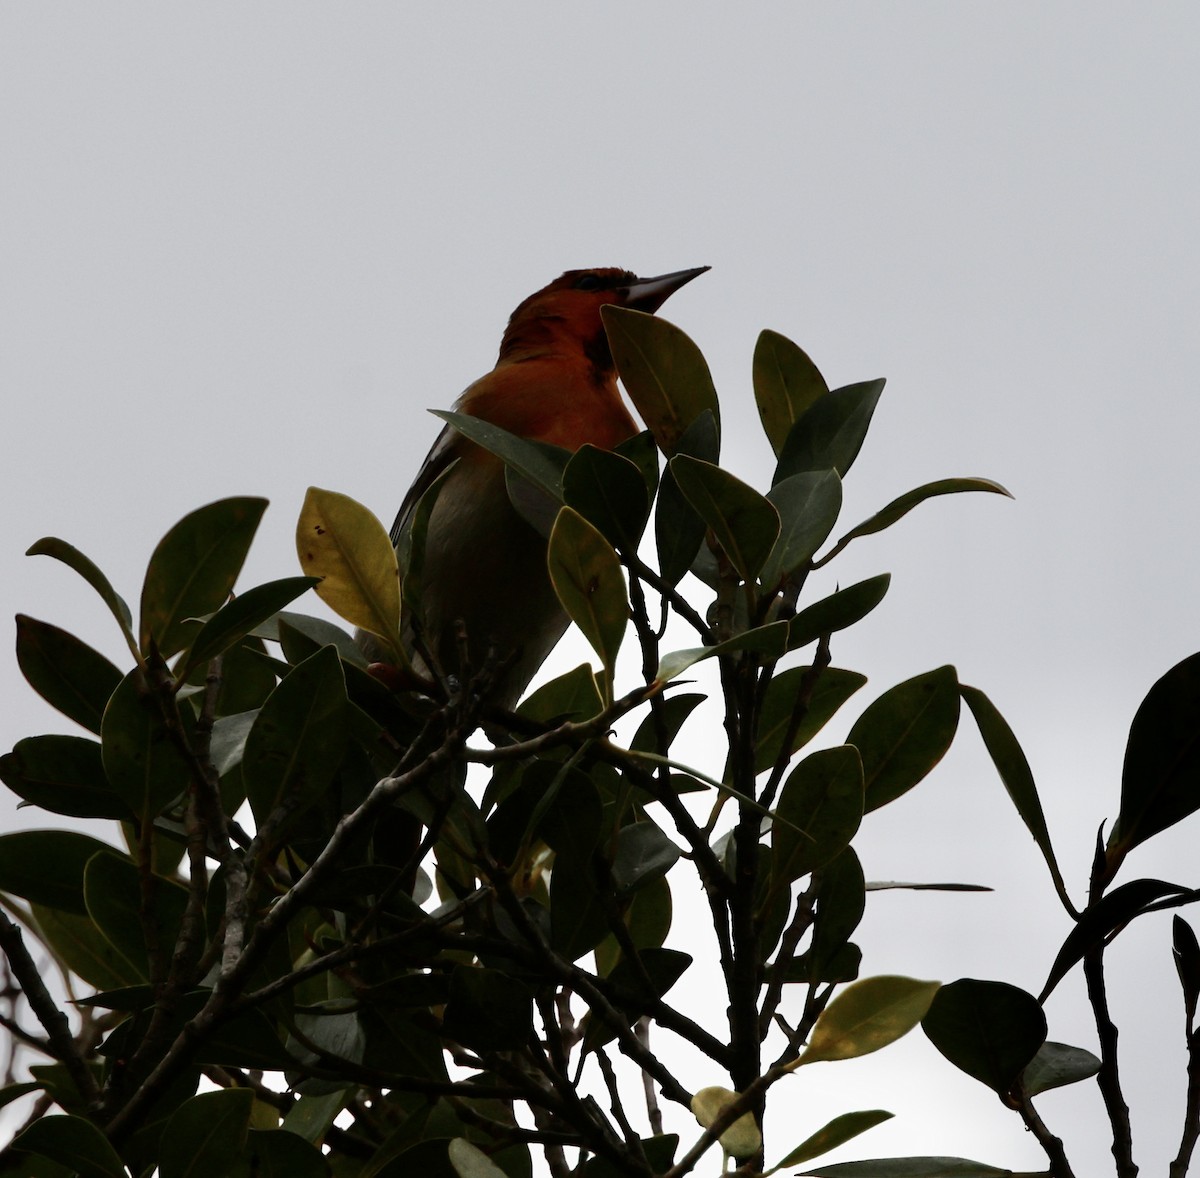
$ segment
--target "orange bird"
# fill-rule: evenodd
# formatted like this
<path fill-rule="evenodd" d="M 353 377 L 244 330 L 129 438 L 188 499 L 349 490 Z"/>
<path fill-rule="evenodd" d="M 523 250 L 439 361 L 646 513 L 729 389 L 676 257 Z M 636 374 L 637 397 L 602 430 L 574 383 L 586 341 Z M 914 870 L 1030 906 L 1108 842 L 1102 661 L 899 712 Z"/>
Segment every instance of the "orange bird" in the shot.
<path fill-rule="evenodd" d="M 438 495 L 429 521 L 423 578 L 423 637 L 445 672 L 459 671 L 455 621 L 465 623 L 472 666 L 479 667 L 491 645 L 501 658 L 513 657 L 493 701 L 511 708 L 569 625 L 546 572 L 546 540 L 517 513 L 507 495 L 503 462 L 448 426 L 436 441 L 402 503 L 390 535 L 394 544 L 404 535 L 420 496 L 457 459 Z M 617 267 L 569 271 L 522 302 L 510 316 L 494 369 L 468 387 L 456 402 L 455 411 L 481 418 L 521 437 L 574 450 L 587 443 L 609 450 L 638 431 L 621 397 L 599 309 L 607 303 L 653 313 L 678 289 L 709 268 L 700 267 L 645 279 Z"/>

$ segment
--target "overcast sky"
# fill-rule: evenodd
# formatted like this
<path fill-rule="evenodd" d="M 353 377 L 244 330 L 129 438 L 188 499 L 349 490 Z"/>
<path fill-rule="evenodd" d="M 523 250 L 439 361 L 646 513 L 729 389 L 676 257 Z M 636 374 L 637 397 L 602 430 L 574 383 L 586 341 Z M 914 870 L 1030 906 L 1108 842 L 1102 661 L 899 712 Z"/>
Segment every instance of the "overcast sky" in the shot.
<path fill-rule="evenodd" d="M 769 468 L 749 385 L 756 332 L 770 326 L 804 345 L 834 385 L 884 375 L 889 381 L 866 446 L 846 485 L 846 527 L 914 485 L 949 474 L 995 477 L 1017 496 L 941 499 L 838 558 L 818 589 L 890 569 L 894 587 L 873 618 L 834 645 L 834 661 L 870 675 L 862 704 L 895 682 L 949 661 L 998 704 L 1028 751 L 1069 883 L 1080 900 L 1096 827 L 1116 812 L 1122 750 L 1133 711 L 1156 677 L 1200 646 L 1197 608 L 1198 274 L 1200 11 L 1194 4 L 1096 5 L 1050 3 L 322 5 L 280 3 L 0 5 L 0 405 L 5 443 L 1 616 L 21 611 L 68 627 L 121 661 L 121 645 L 101 605 L 65 566 L 21 554 L 42 534 L 64 536 L 94 558 L 133 602 L 153 544 L 188 509 L 236 493 L 272 500 L 243 584 L 294 574 L 293 523 L 309 483 L 344 491 L 373 507 L 387 524 L 440 423 L 428 415 L 489 368 L 511 307 L 566 268 L 618 264 L 648 275 L 707 263 L 714 268 L 665 308 L 707 353 L 723 403 L 726 466 L 761 487 Z M 954 750 L 918 791 L 867 820 L 859 845 L 869 879 L 966 879 L 998 888 L 990 897 L 894 893 L 873 897 L 862 933 L 864 972 L 999 978 L 1037 992 L 1067 927 L 1037 852 L 1009 806 L 966 715 Z M 1041 1166 L 1041 1152 L 992 1095 L 947 1065 L 918 1033 L 873 1059 L 803 1071 L 773 1098 L 768 1162 L 841 1110 L 882 1106 L 901 1114 L 835 1156 L 951 1153 L 1025 1170 Z M 1112 950 L 1139 1163 L 1160 1174 L 1176 1148 L 1183 1097 L 1182 1016 L 1164 915 L 1134 926 Z M 1044 1097 L 1040 1108 L 1085 1174 L 1110 1172 L 1099 1099 L 1084 1086 Z M 28 690 L 10 657 L 1 667 L 0 743 L 69 727 Z M 1124 871 L 1196 884 L 1196 822 L 1135 853 Z M 1051 1038 L 1095 1046 L 1076 983 L 1049 1003 Z M 558 651 L 549 673 L 585 657 L 578 639 Z M 44 813 L 4 811 L 11 826 L 47 825 Z M 688 755 L 721 764 L 698 733 Z"/>

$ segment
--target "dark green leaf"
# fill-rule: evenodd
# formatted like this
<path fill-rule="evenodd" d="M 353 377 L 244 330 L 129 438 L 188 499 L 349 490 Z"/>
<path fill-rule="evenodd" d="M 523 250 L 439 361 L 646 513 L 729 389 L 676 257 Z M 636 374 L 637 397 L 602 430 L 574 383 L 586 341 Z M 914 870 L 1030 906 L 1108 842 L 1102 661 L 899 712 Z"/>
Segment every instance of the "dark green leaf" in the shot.
<path fill-rule="evenodd" d="M 124 820 L 133 817 L 129 808 L 110 786 L 104 772 L 100 743 L 82 737 L 47 735 L 20 740 L 11 753 L 0 756 L 0 779 L 25 801 L 56 813 L 72 816 Z"/>
<path fill-rule="evenodd" d="M 666 754 L 684 723 L 698 705 L 704 702 L 707 697 L 699 693 L 683 693 L 662 698 L 657 706 L 657 711 L 652 710 L 640 724 L 629 747 L 635 751 Z M 661 735 L 658 729 L 662 724 Z"/>
<path fill-rule="evenodd" d="M 632 1022 L 645 1013 L 650 1002 L 663 996 L 672 988 L 694 960 L 689 954 L 667 948 L 647 948 L 638 953 L 641 969 L 624 956 L 620 957 L 607 979 L 612 988 L 614 1005 L 628 1015 L 627 1023 Z M 583 1048 L 585 1053 L 594 1051 L 616 1037 L 619 1029 L 593 1010 L 583 1020 Z"/>
<path fill-rule="evenodd" d="M 98 734 L 104 709 L 121 678 L 121 672 L 105 657 L 67 631 L 19 613 L 16 617 L 16 654 L 21 671 L 34 689 L 55 708 L 90 731 Z"/>
<path fill-rule="evenodd" d="M 890 584 L 890 574 L 880 574 L 839 590 L 798 612 L 790 622 L 789 649 L 796 649 L 827 635 L 855 624 L 873 610 L 882 600 Z"/>
<path fill-rule="evenodd" d="M 646 820 L 626 825 L 618 832 L 616 850 L 612 866 L 613 879 L 620 892 L 627 894 L 665 875 L 677 861 L 681 852 L 673 840 L 654 822 Z"/>
<path fill-rule="evenodd" d="M 14 1139 L 13 1147 L 43 1156 L 68 1167 L 80 1178 L 126 1178 L 127 1173 L 116 1152 L 99 1128 L 83 1117 L 60 1115 L 46 1115 L 35 1121 Z"/>
<path fill-rule="evenodd" d="M 707 410 L 719 424 L 719 405 L 708 366 L 700 350 L 684 332 L 664 319 L 627 308 L 608 305 L 601 308 L 601 315 L 620 378 L 639 414 L 667 456 L 677 453 L 680 438 L 693 421 Z"/>
<path fill-rule="evenodd" d="M 130 645 L 134 645 L 132 630 L 132 617 L 129 607 L 114 589 L 106 576 L 88 557 L 68 543 L 55 537 L 42 537 L 27 550 L 26 555 L 47 555 L 62 562 L 82 576 L 100 596 L 113 615 Z"/>
<path fill-rule="evenodd" d="M 539 688 L 523 699 L 517 710 L 520 715 L 532 720 L 548 723 L 591 718 L 600 711 L 603 705 L 592 668 L 586 664 L 582 664 Z"/>
<path fill-rule="evenodd" d="M 229 1178 L 327 1178 L 331 1173 L 329 1164 L 319 1150 L 296 1134 L 285 1129 L 263 1130 L 250 1129 L 242 1156 L 229 1173 Z"/>
<path fill-rule="evenodd" d="M 586 444 L 573 455 L 563 473 L 563 494 L 565 502 L 576 510 L 598 529 L 612 545 L 625 552 L 635 552 L 648 519 L 649 499 L 642 473 L 632 461 L 610 451 Z"/>
<path fill-rule="evenodd" d="M 645 485 L 648 499 L 652 499 L 657 489 L 659 478 L 659 452 L 652 433 L 645 429 L 640 433 L 622 442 L 615 447 L 613 452 L 633 462 L 641 474 Z"/>
<path fill-rule="evenodd" d="M 679 1140 L 678 1134 L 667 1134 L 647 1139 L 642 1139 L 641 1144 L 653 1173 L 658 1174 L 668 1171 L 674 1162 Z M 582 1178 L 626 1178 L 626 1171 L 617 1167 L 605 1158 L 593 1157 L 588 1160 L 583 1167 Z"/>
<path fill-rule="evenodd" d="M 833 390 L 817 399 L 792 426 L 781 451 L 773 482 L 778 483 L 793 475 L 807 471 L 835 470 L 843 480 L 859 452 L 885 382 L 879 379 Z"/>
<path fill-rule="evenodd" d="M 550 883 L 551 946 L 565 959 L 573 962 L 596 947 L 609 931 L 606 902 L 599 890 L 596 870 L 590 854 L 586 856 L 556 856 Z"/>
<path fill-rule="evenodd" d="M 814 1178 L 1015 1178 L 1015 1172 L 960 1158 L 938 1156 L 924 1157 L 891 1158 L 834 1164 L 803 1172 L 804 1176 Z"/>
<path fill-rule="evenodd" d="M 953 666 L 945 666 L 898 684 L 869 705 L 852 727 L 846 743 L 856 745 L 862 757 L 866 791 L 866 812 L 871 811 L 896 799 L 923 779 L 947 751 L 956 731 L 959 713 L 959 689 Z"/>
<path fill-rule="evenodd" d="M 948 882 L 875 881 L 870 881 L 865 884 L 866 891 L 908 890 L 919 891 L 967 892 L 991 892 L 993 888 L 982 885 Z"/>
<path fill-rule="evenodd" d="M 226 601 L 238 575 L 268 502 L 263 498 L 241 497 L 216 501 L 189 514 L 171 528 L 157 546 L 149 564 L 142 590 L 140 636 L 143 652 L 148 651 L 152 640 L 163 657 L 169 657 L 186 647 L 188 636 L 187 620 L 215 613 Z"/>
<path fill-rule="evenodd" d="M 802 709 L 802 716 L 788 751 L 789 757 L 810 741 L 848 699 L 866 683 L 866 677 L 856 672 L 830 667 L 822 669 L 809 689 L 805 687 L 806 676 L 810 676 L 811 667 L 795 667 L 776 674 L 769 684 L 759 717 L 756 752 L 756 772 L 763 772 L 772 767 L 778 758 L 794 711 L 798 706 Z"/>
<path fill-rule="evenodd" d="M 420 496 L 406 525 L 395 538 L 395 549 L 401 578 L 402 628 L 409 616 L 416 617 L 423 616 L 423 587 L 429 525 L 438 498 L 459 461 L 455 458 L 441 471 Z M 511 470 L 506 470 L 506 484 Z"/>
<path fill-rule="evenodd" d="M 655 510 L 655 536 L 660 576 L 673 587 L 691 567 L 704 540 L 706 528 L 704 522 L 687 501 L 668 466 L 662 475 Z M 706 411 L 688 427 L 678 444 L 679 453 L 716 463 L 719 452 L 719 439 L 713 414 Z"/>
<path fill-rule="evenodd" d="M 774 824 L 772 830 L 771 878 L 774 886 L 784 886 L 830 861 L 848 846 L 861 821 L 863 810 L 863 770 L 857 749 L 850 744 L 815 752 L 799 763 L 784 784 L 774 811 L 783 821 Z"/>
<path fill-rule="evenodd" d="M 892 1118 L 893 1114 L 884 1110 L 865 1110 L 843 1114 L 836 1117 L 790 1152 L 783 1160 L 768 1173 L 808 1161 L 832 1150 L 884 1121 Z"/>
<path fill-rule="evenodd" d="M 1177 914 L 1173 919 L 1173 956 L 1183 992 L 1187 1024 L 1189 1028 L 1193 1025 L 1200 993 L 1200 947 L 1192 927 Z"/>
<path fill-rule="evenodd" d="M 1017 987 L 1001 982 L 964 978 L 940 988 L 922 1022 L 923 1030 L 936 1048 L 955 1066 L 1004 1096 L 1012 1090 L 1045 1041 L 1047 1025 L 1045 1015 L 1037 999 Z"/>
<path fill-rule="evenodd" d="M 84 981 L 98 989 L 115 989 L 144 981 L 143 976 L 123 959 L 88 917 L 35 904 L 31 905 L 31 912 L 39 930 L 56 957 Z"/>
<path fill-rule="evenodd" d="M 1034 1058 L 1025 1068 L 1021 1075 L 1021 1086 L 1027 1096 L 1032 1097 L 1050 1089 L 1076 1083 L 1088 1079 L 1097 1074 L 1102 1062 L 1089 1051 L 1055 1042 L 1047 1041 L 1042 1044 Z"/>
<path fill-rule="evenodd" d="M 502 459 L 507 466 L 558 501 L 562 499 L 562 472 L 570 456 L 569 451 L 536 443 L 513 434 L 479 417 L 449 411 L 431 410 L 433 414 L 446 422 L 468 439 Z"/>
<path fill-rule="evenodd" d="M 842 487 L 840 478 L 833 470 L 803 472 L 782 480 L 768 492 L 767 498 L 777 509 L 781 522 L 781 532 L 761 571 L 760 578 L 764 586 L 773 586 L 786 576 L 806 567 L 835 524 L 842 505 Z"/>
<path fill-rule="evenodd" d="M 459 1137 L 451 1140 L 448 1146 L 448 1158 L 458 1178 L 507 1178 L 504 1171 L 498 1166 L 482 1151 L 464 1138 Z"/>
<path fill-rule="evenodd" d="M 762 425 L 776 455 L 780 452 L 793 424 L 820 397 L 829 391 L 826 381 L 806 353 L 787 337 L 770 330 L 764 330 L 759 335 L 753 357 L 752 372 L 755 397 Z"/>
<path fill-rule="evenodd" d="M 35 1091 L 40 1091 L 42 1086 L 35 1082 L 23 1082 L 10 1084 L 0 1089 L 0 1109 L 25 1095 Z"/>
<path fill-rule="evenodd" d="M 663 654 L 655 678 L 660 682 L 668 682 L 699 661 L 709 658 L 748 652 L 761 656 L 765 660 L 775 661 L 786 652 L 788 637 L 788 623 L 782 621 L 744 631 L 721 643 L 712 646 L 688 648 Z"/>
<path fill-rule="evenodd" d="M 66 830 L 30 830 L 0 835 L 0 890 L 53 909 L 82 916 L 87 912 L 83 892 L 84 871 L 89 860 L 99 852 L 113 850 L 111 846 L 82 833 Z"/>
<path fill-rule="evenodd" d="M 359 1017 L 366 1037 L 364 1063 L 370 1067 L 390 1071 L 394 1074 L 423 1077 L 443 1082 L 448 1080 L 445 1058 L 439 1041 L 426 1025 L 398 1015 L 395 1011 L 388 1011 L 386 1017 L 370 1007 L 364 1007 Z"/>
<path fill-rule="evenodd" d="M 852 979 L 857 975 L 857 961 L 851 963 L 855 967 L 846 979 L 845 950 L 855 948 L 847 943 L 861 921 L 865 911 L 865 888 L 862 868 L 852 846 L 848 848 L 814 874 L 817 887 L 813 941 L 809 950 L 790 965 L 786 976 L 788 981 L 820 982 Z"/>
<path fill-rule="evenodd" d="M 532 1032 L 532 993 L 524 983 L 499 971 L 473 966 L 458 966 L 451 972 L 450 999 L 445 1009 L 443 1029 L 448 1038 L 479 1050 L 517 1050 L 525 1046 Z"/>
<path fill-rule="evenodd" d="M 229 1088 L 197 1095 L 184 1103 L 171 1118 L 164 1131 L 159 1162 L 159 1178 L 210 1178 L 231 1173 L 246 1143 L 254 1096 L 250 1088 Z"/>

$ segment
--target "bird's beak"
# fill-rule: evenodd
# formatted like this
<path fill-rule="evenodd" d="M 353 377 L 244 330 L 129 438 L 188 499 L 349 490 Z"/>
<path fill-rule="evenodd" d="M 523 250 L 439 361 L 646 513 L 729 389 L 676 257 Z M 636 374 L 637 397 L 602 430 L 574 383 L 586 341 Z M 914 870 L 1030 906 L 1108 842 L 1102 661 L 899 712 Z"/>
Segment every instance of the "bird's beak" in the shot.
<path fill-rule="evenodd" d="M 710 269 L 709 265 L 649 278 L 640 278 L 620 290 L 622 297 L 621 304 L 627 307 L 650 313 L 654 312 L 666 301 L 669 296 L 696 277 Z"/>

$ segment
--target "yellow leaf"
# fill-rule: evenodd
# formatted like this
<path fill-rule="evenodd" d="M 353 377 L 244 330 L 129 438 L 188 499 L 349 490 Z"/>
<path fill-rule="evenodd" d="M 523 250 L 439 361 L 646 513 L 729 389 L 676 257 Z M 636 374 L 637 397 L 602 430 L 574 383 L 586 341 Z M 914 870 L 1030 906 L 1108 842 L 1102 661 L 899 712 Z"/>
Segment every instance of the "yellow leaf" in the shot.
<path fill-rule="evenodd" d="M 761 1133 L 752 1112 L 745 1112 L 720 1134 L 720 1143 L 727 1154 L 736 1158 L 752 1157 L 762 1146 Z M 725 1108 L 738 1099 L 740 1094 L 720 1086 L 710 1086 L 697 1091 L 691 1100 L 691 1110 L 702 1127 L 707 1128 L 714 1124 Z"/>

